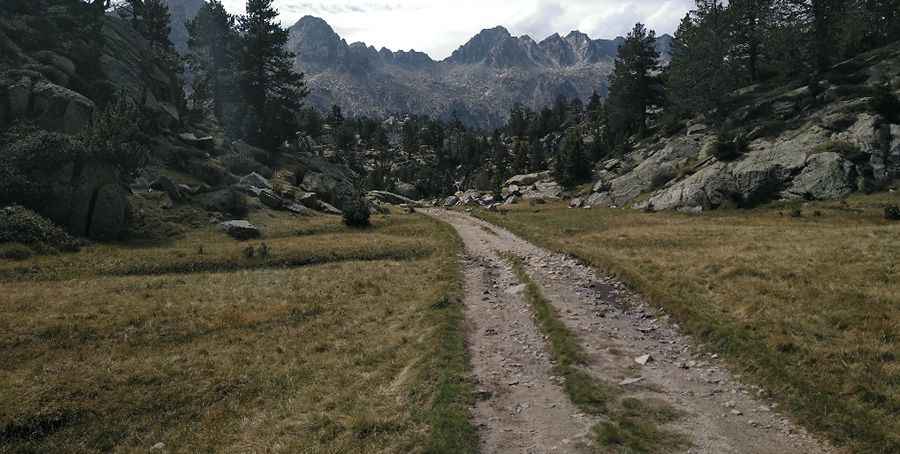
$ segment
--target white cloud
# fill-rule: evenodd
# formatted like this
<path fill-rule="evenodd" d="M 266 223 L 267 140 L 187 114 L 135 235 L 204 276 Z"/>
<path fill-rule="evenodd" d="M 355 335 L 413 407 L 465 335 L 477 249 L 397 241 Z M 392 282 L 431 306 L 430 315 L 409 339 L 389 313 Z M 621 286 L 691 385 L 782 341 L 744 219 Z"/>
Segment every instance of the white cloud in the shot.
<path fill-rule="evenodd" d="M 378 48 L 385 47 L 395 50 L 413 49 L 426 52 L 436 59 L 444 58 L 482 29 L 503 25 L 516 35 L 527 33 L 538 41 L 554 33 L 564 34 L 577 29 L 595 38 L 612 38 L 624 35 L 640 20 L 659 33 L 673 33 L 679 21 L 693 4 L 693 0 L 454 0 L 274 0 L 284 24 L 289 26 L 306 14 L 322 17 L 348 42 L 361 41 Z M 223 0 L 232 13 L 243 13 L 244 0 Z"/>

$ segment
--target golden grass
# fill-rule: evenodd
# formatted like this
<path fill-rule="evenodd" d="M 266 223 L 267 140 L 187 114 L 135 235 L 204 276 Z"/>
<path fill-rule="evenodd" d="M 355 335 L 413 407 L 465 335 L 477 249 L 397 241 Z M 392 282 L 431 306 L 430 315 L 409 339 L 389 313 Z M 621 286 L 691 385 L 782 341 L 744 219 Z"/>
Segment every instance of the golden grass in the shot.
<path fill-rule="evenodd" d="M 194 232 L 170 244 L 150 247 L 120 245 L 91 247 L 79 254 L 37 258 L 25 263 L 0 263 L 0 271 L 30 265 L 37 272 L 0 281 L 0 452 L 144 452 L 160 442 L 171 452 L 472 452 L 476 437 L 466 418 L 471 393 L 461 327 L 460 280 L 456 254 L 461 246 L 450 228 L 418 215 L 379 217 L 373 230 L 346 230 L 337 217 L 297 218 L 279 215 L 253 221 L 266 226 L 271 258 L 245 259 L 240 250 L 262 242 L 238 243 L 211 229 Z M 321 257 L 320 266 L 294 266 L 310 255 Z M 188 271 L 159 274 L 157 270 Z"/>
<path fill-rule="evenodd" d="M 900 314 L 900 224 L 882 219 L 883 205 L 900 201 L 896 193 L 852 198 L 849 202 L 775 206 L 749 211 L 724 211 L 695 216 L 667 213 L 648 214 L 632 210 L 571 210 L 560 204 L 538 208 L 517 207 L 504 216 L 486 212 L 479 214 L 549 248 L 573 254 L 594 265 L 617 274 L 656 303 L 666 307 L 688 331 L 707 341 L 712 349 L 724 353 L 734 367 L 765 387 L 809 426 L 827 434 L 837 443 L 859 452 L 876 453 L 900 452 Z M 802 217 L 790 216 L 795 209 L 802 209 Z"/>

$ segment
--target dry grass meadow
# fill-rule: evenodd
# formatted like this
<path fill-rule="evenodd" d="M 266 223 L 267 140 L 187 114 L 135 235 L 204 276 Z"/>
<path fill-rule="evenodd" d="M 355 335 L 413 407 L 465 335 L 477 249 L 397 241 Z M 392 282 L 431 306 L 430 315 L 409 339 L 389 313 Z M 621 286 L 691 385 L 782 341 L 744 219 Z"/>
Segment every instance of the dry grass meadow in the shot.
<path fill-rule="evenodd" d="M 266 227 L 265 240 L 238 243 L 211 227 L 194 231 L 171 243 L 152 245 L 97 245 L 76 254 L 32 258 L 24 262 L 0 261 L 0 452 L 306 452 L 310 453 L 385 452 L 474 452 L 477 438 L 467 419 L 472 396 L 462 330 L 461 283 L 457 260 L 460 244 L 452 229 L 420 215 L 377 216 L 373 228 L 361 231 L 343 228 L 338 217 L 299 218 L 263 213 L 250 220 Z M 267 243 L 270 256 L 246 258 L 244 249 Z"/>
<path fill-rule="evenodd" d="M 724 211 L 695 215 L 671 213 L 645 213 L 634 210 L 574 210 L 559 204 L 514 207 L 505 215 L 481 211 L 478 215 L 551 249 L 568 253 L 615 274 L 674 315 L 683 328 L 711 349 L 722 354 L 745 379 L 762 385 L 804 423 L 857 453 L 900 453 L 900 229 L 900 223 L 883 220 L 883 205 L 900 203 L 900 193 L 855 197 L 843 202 L 770 206 L 750 211 Z"/>

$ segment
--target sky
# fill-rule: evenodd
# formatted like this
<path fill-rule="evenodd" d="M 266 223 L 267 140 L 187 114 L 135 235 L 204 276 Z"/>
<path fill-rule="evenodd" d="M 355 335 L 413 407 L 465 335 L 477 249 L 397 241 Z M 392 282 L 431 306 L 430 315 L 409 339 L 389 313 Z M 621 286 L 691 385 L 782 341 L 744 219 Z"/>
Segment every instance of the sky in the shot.
<path fill-rule="evenodd" d="M 483 29 L 503 25 L 514 35 L 526 34 L 539 41 L 555 33 L 564 35 L 573 30 L 580 30 L 595 39 L 623 36 L 639 21 L 646 24 L 658 34 L 673 33 L 681 19 L 694 3 L 693 0 L 432 0 L 275 0 L 275 6 L 279 10 L 283 24 L 289 27 L 306 14 L 324 18 L 348 43 L 362 41 L 377 48 L 386 47 L 394 51 L 412 49 L 428 53 L 433 59 L 442 60 Z M 222 0 L 231 13 L 243 13 L 244 0 Z"/>

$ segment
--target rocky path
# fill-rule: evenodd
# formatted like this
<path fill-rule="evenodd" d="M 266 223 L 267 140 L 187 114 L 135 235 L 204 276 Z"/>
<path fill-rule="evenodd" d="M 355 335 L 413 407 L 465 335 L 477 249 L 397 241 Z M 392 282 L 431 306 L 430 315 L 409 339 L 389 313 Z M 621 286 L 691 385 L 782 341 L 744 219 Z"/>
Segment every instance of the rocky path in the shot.
<path fill-rule="evenodd" d="M 595 378 L 621 386 L 629 396 L 664 401 L 683 415 L 664 427 L 687 436 L 693 445 L 680 452 L 718 454 L 832 453 L 837 451 L 811 436 L 778 412 L 777 405 L 765 400 L 765 390 L 745 385 L 720 365 L 717 356 L 698 352 L 665 314 L 654 310 L 621 284 L 564 255 L 551 253 L 519 238 L 505 230 L 457 211 L 428 210 L 428 214 L 452 225 L 463 239 L 467 250 L 464 260 L 469 345 L 480 398 L 474 410 L 475 421 L 482 432 L 482 453 L 589 452 L 591 429 L 600 419 L 580 412 L 566 397 L 560 377 L 554 376 L 546 342 L 531 314 L 522 285 L 500 253 L 510 253 L 523 259 L 527 273 L 541 288 L 569 329 L 578 335 L 590 358 L 589 370 Z"/>

